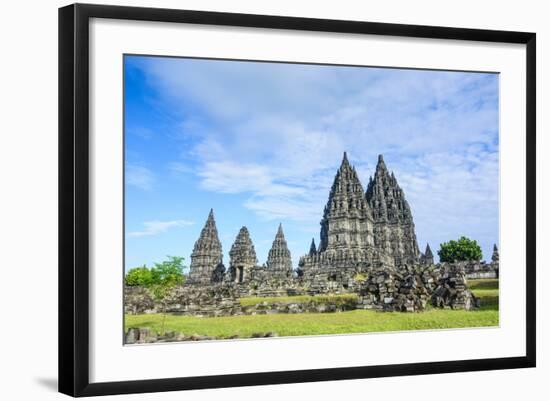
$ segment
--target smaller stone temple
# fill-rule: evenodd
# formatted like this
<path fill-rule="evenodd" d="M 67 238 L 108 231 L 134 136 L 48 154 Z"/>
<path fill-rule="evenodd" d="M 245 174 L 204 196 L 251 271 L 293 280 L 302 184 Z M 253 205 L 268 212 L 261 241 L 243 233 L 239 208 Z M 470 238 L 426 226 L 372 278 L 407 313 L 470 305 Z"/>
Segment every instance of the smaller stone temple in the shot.
<path fill-rule="evenodd" d="M 429 243 L 428 243 L 425 251 L 420 257 L 420 263 L 422 264 L 429 265 L 433 265 L 434 263 L 434 256 L 431 250 Z"/>
<path fill-rule="evenodd" d="M 266 266 L 271 276 L 282 278 L 288 278 L 292 277 L 293 271 L 291 256 L 282 228 L 282 224 L 279 224 L 278 230 L 268 255 Z"/>
<path fill-rule="evenodd" d="M 213 211 L 211 208 L 206 222 L 200 234 L 199 238 L 195 243 L 191 256 L 190 273 L 188 279 L 188 283 L 194 283 L 207 284 L 213 282 L 219 282 L 223 276 L 225 269 L 223 262 L 222 246 L 219 238 Z"/>
<path fill-rule="evenodd" d="M 248 280 L 251 275 L 251 271 L 258 263 L 254 246 L 250 237 L 247 227 L 243 226 L 240 230 L 235 240 L 229 253 L 230 257 L 230 265 L 227 277 L 228 280 L 234 282 L 241 283 Z"/>

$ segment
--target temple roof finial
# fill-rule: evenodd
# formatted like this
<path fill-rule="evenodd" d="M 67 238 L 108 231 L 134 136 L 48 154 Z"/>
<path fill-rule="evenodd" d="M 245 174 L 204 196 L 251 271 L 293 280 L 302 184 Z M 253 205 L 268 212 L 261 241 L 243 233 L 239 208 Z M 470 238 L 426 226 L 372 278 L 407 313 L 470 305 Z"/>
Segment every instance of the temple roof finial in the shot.
<path fill-rule="evenodd" d="M 427 243 L 426 249 L 424 254 L 425 254 L 426 257 L 433 257 L 433 253 L 432 253 L 429 243 Z"/>
<path fill-rule="evenodd" d="M 387 170 L 384 160 L 383 155 L 381 154 L 379 154 L 378 159 L 378 161 L 376 169 L 377 171 L 383 169 L 383 170 Z"/>
<path fill-rule="evenodd" d="M 310 247 L 309 254 L 311 256 L 317 253 L 317 249 L 316 247 L 315 240 L 313 237 L 312 240 Z"/>
<path fill-rule="evenodd" d="M 341 170 L 344 167 L 350 167 L 350 165 L 347 156 L 347 152 L 344 152 L 342 162 L 340 168 Z"/>
<path fill-rule="evenodd" d="M 496 244 L 494 244 L 492 257 L 491 259 L 493 263 L 498 262 L 499 260 L 499 252 L 498 248 Z"/>

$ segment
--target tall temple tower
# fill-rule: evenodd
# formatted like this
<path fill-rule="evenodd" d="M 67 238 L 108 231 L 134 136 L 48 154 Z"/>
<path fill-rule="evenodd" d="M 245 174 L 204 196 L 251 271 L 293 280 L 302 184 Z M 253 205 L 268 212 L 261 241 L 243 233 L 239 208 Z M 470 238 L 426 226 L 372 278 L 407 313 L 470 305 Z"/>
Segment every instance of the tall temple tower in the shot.
<path fill-rule="evenodd" d="M 201 232 L 199 239 L 195 242 L 193 251 L 191 257 L 190 271 L 188 281 L 194 283 L 209 283 L 216 280 L 223 274 L 224 268 L 222 261 L 223 256 L 221 243 L 218 236 L 213 210 L 211 209 L 204 227 Z"/>
<path fill-rule="evenodd" d="M 390 174 L 386 166 L 382 155 L 379 155 L 374 178 L 370 180 L 366 193 L 366 198 L 372 210 L 375 223 L 374 227 L 375 247 L 381 255 L 386 254 L 394 259 L 394 264 L 398 266 L 404 264 L 418 262 L 420 253 L 417 242 L 411 210 L 403 191 L 398 184 L 393 172 Z"/>
<path fill-rule="evenodd" d="M 230 255 L 230 269 L 227 279 L 238 283 L 245 281 L 249 278 L 251 269 L 257 265 L 257 261 L 255 249 L 249 234 L 247 227 L 243 226 L 240 230 L 235 240 L 229 253 Z"/>
<path fill-rule="evenodd" d="M 269 270 L 271 275 L 279 277 L 292 277 L 292 266 L 291 255 L 286 242 L 281 224 L 279 224 L 278 230 L 268 255 L 266 266 Z"/>
<path fill-rule="evenodd" d="M 344 152 L 343 160 L 334 180 L 324 212 L 321 224 L 321 240 L 318 251 L 322 252 L 347 251 L 358 251 L 362 253 L 371 250 L 374 244 L 373 231 L 373 220 L 368 202 L 354 167 L 349 164 L 346 153 Z"/>

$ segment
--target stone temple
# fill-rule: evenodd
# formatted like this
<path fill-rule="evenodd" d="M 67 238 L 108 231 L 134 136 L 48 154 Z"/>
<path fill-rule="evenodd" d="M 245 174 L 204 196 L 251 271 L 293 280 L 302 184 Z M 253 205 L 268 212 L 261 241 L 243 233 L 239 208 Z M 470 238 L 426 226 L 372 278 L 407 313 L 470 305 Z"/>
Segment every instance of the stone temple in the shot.
<path fill-rule="evenodd" d="M 255 250 L 247 228 L 243 226 L 240 230 L 230 251 L 230 266 L 227 278 L 231 281 L 239 283 L 246 281 L 251 275 L 251 271 L 258 263 Z"/>
<path fill-rule="evenodd" d="M 155 312 L 161 310 L 199 316 L 224 316 L 244 314 L 331 312 L 359 309 L 411 312 L 424 310 L 429 301 L 435 307 L 470 310 L 479 306 L 479 301 L 468 288 L 467 278 L 499 278 L 499 253 L 496 244 L 489 264 L 483 261 L 470 261 L 435 264 L 432 251 L 428 243 L 423 254 L 419 251 L 411 208 L 394 174 L 387 167 L 382 156 L 378 157 L 376 168 L 365 189 L 360 181 L 356 171 L 344 153 L 342 162 L 335 175 L 320 222 L 320 241 L 316 244 L 315 237 L 294 266 L 281 223 L 277 229 L 265 263 L 260 265 L 250 233 L 246 226 L 240 229 L 229 252 L 228 268 L 223 263 L 223 253 L 212 209 L 192 251 L 189 276 L 183 285 L 174 289 L 168 306 L 159 306 L 139 288 L 126 287 L 125 306 L 127 313 Z M 278 301 L 279 297 L 302 295 L 314 296 L 323 294 L 355 294 L 342 303 L 336 298 L 323 303 L 313 302 L 297 303 Z M 243 297 L 264 298 L 255 305 L 245 305 L 238 300 Z"/>
<path fill-rule="evenodd" d="M 365 192 L 354 167 L 350 165 L 345 152 L 343 160 L 336 174 L 323 215 L 321 223 L 321 240 L 317 253 L 313 242 L 309 254 L 300 260 L 300 272 L 306 276 L 313 270 L 316 274 L 318 269 L 337 269 L 340 273 L 343 269 L 364 270 L 371 266 L 397 266 L 419 262 L 419 253 L 411 210 L 403 191 L 399 186 L 393 173 L 390 174 L 380 154 L 373 179 L 371 178 Z"/>
<path fill-rule="evenodd" d="M 282 225 L 280 224 L 272 246 L 269 252 L 266 267 L 270 275 L 286 278 L 292 277 L 293 270 L 290 251 L 289 251 L 285 237 L 283 232 Z"/>
<path fill-rule="evenodd" d="M 189 282 L 202 284 L 221 281 L 241 283 L 249 281 L 258 275 L 284 278 L 316 276 L 320 274 L 338 277 L 346 271 L 357 272 L 380 266 L 396 267 L 434 259 L 429 246 L 425 256 L 419 252 L 412 213 L 403 191 L 393 173 L 388 170 L 381 154 L 378 158 L 376 169 L 365 190 L 355 170 L 344 153 L 342 162 L 335 176 L 321 220 L 320 241 L 318 248 L 313 239 L 308 253 L 301 257 L 297 270 L 293 269 L 291 257 L 281 224 L 279 226 L 265 265 L 259 267 L 252 240 L 246 227 L 241 228 L 229 253 L 230 259 L 227 272 L 222 262 L 222 251 L 212 209 L 191 256 Z"/>
<path fill-rule="evenodd" d="M 201 232 L 199 239 L 195 242 L 191 258 L 190 271 L 188 279 L 189 283 L 202 283 L 202 284 L 219 281 L 223 275 L 224 267 L 222 262 L 223 258 L 222 247 L 218 234 L 213 212 L 211 209 L 204 227 Z"/>

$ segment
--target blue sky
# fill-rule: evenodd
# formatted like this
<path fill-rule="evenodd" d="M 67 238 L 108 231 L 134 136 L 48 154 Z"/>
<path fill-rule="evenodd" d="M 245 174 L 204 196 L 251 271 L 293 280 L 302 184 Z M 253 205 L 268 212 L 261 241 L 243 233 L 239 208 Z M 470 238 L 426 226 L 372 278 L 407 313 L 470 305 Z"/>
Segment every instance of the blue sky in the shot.
<path fill-rule="evenodd" d="M 346 150 L 365 188 L 374 170 L 378 154 L 383 153 L 388 169 L 393 170 L 411 206 L 421 251 L 428 241 L 435 253 L 440 243 L 466 235 L 481 243 L 484 258 L 490 259 L 493 242 L 498 244 L 498 125 L 498 75 L 493 74 L 211 60 L 134 56 L 125 56 L 125 167 L 126 269 L 163 260 L 166 255 L 184 256 L 188 265 L 192 249 L 210 209 L 214 209 L 226 267 L 229 263 L 228 251 L 240 227 L 246 225 L 250 231 L 260 264 L 264 263 L 278 226 L 282 223 L 295 266 L 308 249 L 312 237 L 319 241 L 319 223 L 334 175 Z"/>

